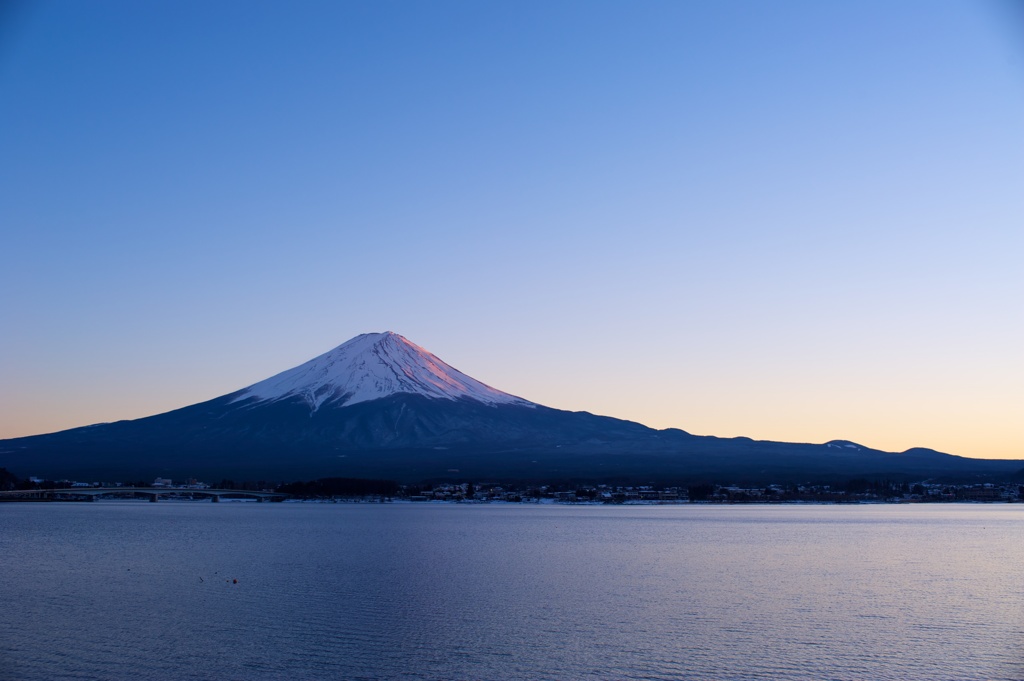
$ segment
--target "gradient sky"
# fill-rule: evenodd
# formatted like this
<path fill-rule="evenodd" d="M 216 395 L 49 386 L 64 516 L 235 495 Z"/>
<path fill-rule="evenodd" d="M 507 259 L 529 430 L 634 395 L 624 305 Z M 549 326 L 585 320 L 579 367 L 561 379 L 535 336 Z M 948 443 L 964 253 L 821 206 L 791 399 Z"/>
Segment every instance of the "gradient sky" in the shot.
<path fill-rule="evenodd" d="M 0 438 L 154 414 L 226 394 L 307 360 L 362 332 L 393 330 L 491 386 L 552 407 L 595 412 L 695 433 L 807 442 L 847 439 L 894 452 L 918 445 L 978 458 L 1024 458 L 1024 15 L 1019 4 L 977 1 L 715 2 L 198 2 L 43 0 L 0 5 Z"/>

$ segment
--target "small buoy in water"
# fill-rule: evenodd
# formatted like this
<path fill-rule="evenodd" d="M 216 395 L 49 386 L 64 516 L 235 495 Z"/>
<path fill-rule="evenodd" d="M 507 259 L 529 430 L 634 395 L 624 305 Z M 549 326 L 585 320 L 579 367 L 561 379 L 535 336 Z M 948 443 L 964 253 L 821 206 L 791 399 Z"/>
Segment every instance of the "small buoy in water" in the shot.
<path fill-rule="evenodd" d="M 232 582 L 233 584 L 237 584 L 238 582 L 238 580 L 237 579 L 233 579 Z"/>

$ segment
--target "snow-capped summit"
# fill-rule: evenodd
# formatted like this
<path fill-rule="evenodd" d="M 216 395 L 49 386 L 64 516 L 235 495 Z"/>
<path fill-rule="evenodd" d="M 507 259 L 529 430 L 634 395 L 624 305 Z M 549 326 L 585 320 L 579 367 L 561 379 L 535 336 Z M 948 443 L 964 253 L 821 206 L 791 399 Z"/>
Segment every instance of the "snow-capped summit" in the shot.
<path fill-rule="evenodd" d="M 399 393 L 415 394 L 437 399 L 453 400 L 468 399 L 490 405 L 534 406 L 533 403 L 492 388 L 458 371 L 431 353 L 393 332 L 362 334 L 310 361 L 243 389 L 234 397 L 233 402 L 253 399 L 258 403 L 296 397 L 303 398 L 314 412 L 327 403 L 339 407 L 370 401 Z"/>

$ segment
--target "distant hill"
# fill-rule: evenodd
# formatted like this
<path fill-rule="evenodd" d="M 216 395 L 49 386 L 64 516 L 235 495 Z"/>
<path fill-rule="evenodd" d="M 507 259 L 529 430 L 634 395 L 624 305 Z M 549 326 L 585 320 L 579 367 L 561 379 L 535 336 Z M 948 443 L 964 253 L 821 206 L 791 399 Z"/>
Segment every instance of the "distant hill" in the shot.
<path fill-rule="evenodd" d="M 306 363 L 231 394 L 155 416 L 0 441 L 0 464 L 18 475 L 95 480 L 144 479 L 159 476 L 175 478 L 292 480 L 334 476 L 395 479 L 406 483 L 432 479 L 558 480 L 640 482 L 686 482 L 712 480 L 742 483 L 842 481 L 853 478 L 962 481 L 1008 479 L 1024 469 L 1024 461 L 970 459 L 918 448 L 901 453 L 883 452 L 845 441 L 801 444 L 695 436 L 678 429 L 656 430 L 633 422 L 587 413 L 552 409 L 497 390 L 462 373 L 401 336 L 390 332 L 361 335 Z"/>

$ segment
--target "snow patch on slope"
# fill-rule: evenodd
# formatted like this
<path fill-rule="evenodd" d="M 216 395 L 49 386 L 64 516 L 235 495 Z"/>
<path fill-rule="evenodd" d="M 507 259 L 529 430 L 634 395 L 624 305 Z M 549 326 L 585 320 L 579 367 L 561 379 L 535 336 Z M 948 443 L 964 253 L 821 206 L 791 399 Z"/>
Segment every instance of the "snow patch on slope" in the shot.
<path fill-rule="evenodd" d="M 839 449 L 862 450 L 866 448 L 853 442 L 842 440 L 834 440 L 827 443 L 825 443 L 827 447 Z"/>
<path fill-rule="evenodd" d="M 237 402 L 254 398 L 260 402 L 275 401 L 296 396 L 303 398 L 314 412 L 327 402 L 337 406 L 346 406 L 378 399 L 399 393 L 406 393 L 447 400 L 470 399 L 490 405 L 536 406 L 533 403 L 492 388 L 458 371 L 427 351 L 394 332 L 363 334 L 306 363 L 243 389 L 231 402 Z"/>

